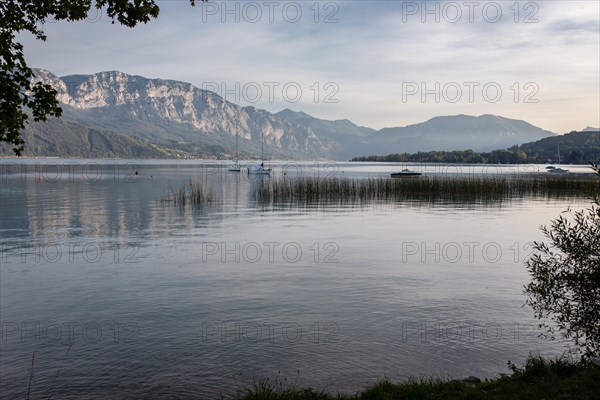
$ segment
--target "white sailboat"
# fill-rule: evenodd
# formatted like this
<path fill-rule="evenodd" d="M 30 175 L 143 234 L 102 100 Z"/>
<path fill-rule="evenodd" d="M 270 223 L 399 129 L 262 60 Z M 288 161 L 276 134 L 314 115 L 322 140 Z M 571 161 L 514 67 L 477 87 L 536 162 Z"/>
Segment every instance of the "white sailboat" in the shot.
<path fill-rule="evenodd" d="M 550 167 L 546 167 L 547 171 L 547 172 L 555 174 L 562 174 L 569 173 L 569 170 L 567 170 L 560 168 L 552 166 L 548 166 Z M 560 164 L 560 148 L 558 144 L 557 144 L 558 164 L 559 166 Z"/>
<path fill-rule="evenodd" d="M 239 153 L 238 146 L 239 134 L 236 126 L 236 156 L 234 164 L 228 168 L 229 173 L 230 172 L 240 172 L 241 170 L 241 166 L 239 162 Z"/>
<path fill-rule="evenodd" d="M 264 133 L 261 133 L 261 163 L 260 165 L 254 164 L 248 168 L 248 174 L 261 175 L 270 175 L 270 174 L 272 170 L 271 168 L 265 168 L 264 165 Z"/>

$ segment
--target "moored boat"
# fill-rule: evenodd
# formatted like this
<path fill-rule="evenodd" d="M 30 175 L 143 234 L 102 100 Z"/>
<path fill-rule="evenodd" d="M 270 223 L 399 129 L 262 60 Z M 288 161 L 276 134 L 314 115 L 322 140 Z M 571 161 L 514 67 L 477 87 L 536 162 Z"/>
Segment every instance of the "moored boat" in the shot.
<path fill-rule="evenodd" d="M 236 158 L 234 164 L 228 168 L 229 173 L 230 172 L 241 172 L 242 168 L 239 162 L 239 155 L 238 140 L 239 136 L 236 128 L 236 148 L 235 146 L 236 152 Z"/>
<path fill-rule="evenodd" d="M 548 168 L 547 172 L 555 174 L 560 174 L 569 173 L 569 170 L 567 170 L 560 168 L 555 168 L 557 167 L 549 169 Z"/>
<path fill-rule="evenodd" d="M 272 170 L 271 168 L 265 168 L 264 165 L 264 134 L 261 134 L 261 164 L 259 165 L 255 165 L 257 164 L 251 165 L 248 169 L 248 175 L 254 174 L 255 175 L 270 175 L 270 174 Z"/>
<path fill-rule="evenodd" d="M 261 175 L 270 175 L 270 174 L 272 170 L 271 168 L 264 168 L 264 164 L 259 165 L 253 164 L 255 165 L 251 165 L 248 169 L 248 174 Z"/>
<path fill-rule="evenodd" d="M 419 176 L 423 174 L 420 172 L 407 169 L 403 169 L 403 170 L 399 172 L 391 173 L 391 177 L 398 177 L 415 176 Z"/>
<path fill-rule="evenodd" d="M 228 171 L 231 172 L 240 172 L 242 168 L 240 164 L 236 161 L 232 166 L 228 167 Z"/>

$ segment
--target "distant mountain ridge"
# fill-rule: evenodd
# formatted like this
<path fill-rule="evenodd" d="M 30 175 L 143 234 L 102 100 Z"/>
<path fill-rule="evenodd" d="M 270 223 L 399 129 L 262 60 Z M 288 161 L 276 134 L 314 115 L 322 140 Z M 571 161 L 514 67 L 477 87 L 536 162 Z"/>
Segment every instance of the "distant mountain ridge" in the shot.
<path fill-rule="evenodd" d="M 518 146 L 518 150 L 525 152 L 531 159 L 558 163 L 560 154 L 560 162 L 565 163 L 581 163 L 596 162 L 600 161 L 600 130 L 596 129 L 591 129 L 578 132 L 572 132 L 555 137 L 550 137 L 542 139 L 536 142 L 528 143 Z"/>
<path fill-rule="evenodd" d="M 53 118 L 45 123 L 37 122 L 32 122 L 28 125 L 23 133 L 23 137 L 26 143 L 29 154 L 56 156 L 68 158 L 174 158 L 175 154 L 171 150 L 160 147 L 140 138 L 125 136 L 108 130 L 91 128 L 75 123 L 60 119 Z"/>
<path fill-rule="evenodd" d="M 600 131 L 600 128 L 596 128 L 590 127 L 589 126 L 585 128 L 581 131 L 584 132 L 591 132 L 589 131 L 593 132 Z"/>
<path fill-rule="evenodd" d="M 517 120 L 493 115 L 485 114 L 477 117 L 465 115 L 434 117 L 422 123 L 396 128 L 385 128 L 372 134 L 369 139 L 373 146 L 371 150 L 375 153 L 384 152 L 403 145 L 402 151 L 409 153 L 423 151 L 445 150 L 445 151 L 470 149 L 476 151 L 489 151 L 539 140 L 545 137 L 556 136 L 553 132 L 547 131 L 521 120 Z"/>
<path fill-rule="evenodd" d="M 213 92 L 200 89 L 189 83 L 163 79 L 153 79 L 112 71 L 83 75 L 57 76 L 48 71 L 35 69 L 36 79 L 52 85 L 57 91 L 63 110 L 60 122 L 51 121 L 44 125 L 31 123 L 27 128 L 25 155 L 77 157 L 77 148 L 81 148 L 81 154 L 108 153 L 115 157 L 191 157 L 232 158 L 235 151 L 235 137 L 239 136 L 239 151 L 242 158 L 260 157 L 261 141 L 264 137 L 266 159 L 329 159 L 342 160 L 366 154 L 387 154 L 391 152 L 409 152 L 433 150 L 460 150 L 471 149 L 478 151 L 509 147 L 556 135 L 523 121 L 491 115 L 473 116 L 464 115 L 435 117 L 422 123 L 378 130 L 357 125 L 346 119 L 331 121 L 313 117 L 305 113 L 286 109 L 274 114 L 254 107 L 243 107 L 227 101 Z M 122 152 L 118 146 L 100 146 L 100 141 L 89 142 L 90 130 L 125 146 Z M 11 154 L 7 146 L 0 146 L 1 154 Z M 62 143 L 66 146 L 52 146 L 50 142 Z M 66 125 L 69 139 L 64 138 Z"/>
<path fill-rule="evenodd" d="M 303 112 L 297 112 L 289 109 L 286 109 L 274 114 L 292 123 L 311 130 L 319 135 L 339 144 L 340 148 L 338 158 L 346 159 L 353 155 L 361 152 L 359 151 L 369 144 L 366 138 L 370 135 L 376 132 L 373 128 L 359 126 L 346 119 L 333 121 L 316 118 L 309 115 Z"/>
<path fill-rule="evenodd" d="M 324 158 L 336 147 L 334 143 L 319 139 L 311 130 L 293 125 L 269 112 L 251 107 L 242 107 L 226 101 L 215 93 L 200 89 L 188 83 L 159 79 L 150 79 L 115 71 L 103 72 L 90 75 L 72 75 L 59 77 L 45 70 L 35 70 L 37 78 L 52 85 L 58 92 L 58 99 L 64 106 L 63 119 L 90 128 L 107 130 L 130 137 L 135 137 L 192 156 L 207 156 L 206 149 L 211 149 L 217 156 L 233 150 L 236 134 L 239 135 L 240 154 L 260 157 L 261 139 L 265 144 L 265 152 L 272 158 Z"/>
<path fill-rule="evenodd" d="M 289 109 L 285 109 L 275 114 L 277 116 L 302 126 L 309 127 L 323 135 L 337 135 L 343 133 L 355 137 L 365 137 L 375 132 L 375 130 L 371 128 L 359 126 L 346 119 L 333 121 L 316 118 L 309 115 L 303 112 L 296 112 Z"/>

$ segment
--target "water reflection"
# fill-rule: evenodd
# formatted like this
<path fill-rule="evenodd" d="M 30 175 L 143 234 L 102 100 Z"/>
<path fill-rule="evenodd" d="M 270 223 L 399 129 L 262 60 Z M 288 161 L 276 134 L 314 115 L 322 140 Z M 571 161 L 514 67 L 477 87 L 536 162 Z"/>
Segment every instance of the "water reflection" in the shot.
<path fill-rule="evenodd" d="M 115 166 L 106 161 L 101 179 L 87 179 L 81 166 L 70 178 L 38 180 L 35 171 L 3 175 L 0 203 L 2 259 L 0 284 L 2 331 L 0 390 L 7 398 L 26 398 L 32 352 L 36 355 L 31 398 L 74 398 L 146 397 L 217 398 L 248 387 L 255 378 L 283 376 L 291 381 L 329 390 L 355 390 L 384 376 L 399 380 L 408 375 L 492 377 L 506 370 L 506 359 L 519 362 L 531 351 L 557 355 L 565 349 L 564 344 L 538 340 L 531 311 L 524 309 L 521 288 L 528 278 L 522 264 L 531 241 L 540 239 L 539 227 L 568 207 L 583 208 L 589 200 L 522 196 L 473 202 L 430 195 L 403 198 L 390 202 L 327 203 L 261 202 L 253 195 L 258 186 L 284 177 L 282 169 L 259 181 L 201 164 Z M 199 182 L 215 196 L 207 207 L 177 207 L 160 201 L 170 189 Z M 386 175 L 386 171 L 359 166 L 353 176 Z M 350 166 L 342 165 L 339 170 L 351 175 Z M 304 174 L 316 172 L 309 163 Z"/>

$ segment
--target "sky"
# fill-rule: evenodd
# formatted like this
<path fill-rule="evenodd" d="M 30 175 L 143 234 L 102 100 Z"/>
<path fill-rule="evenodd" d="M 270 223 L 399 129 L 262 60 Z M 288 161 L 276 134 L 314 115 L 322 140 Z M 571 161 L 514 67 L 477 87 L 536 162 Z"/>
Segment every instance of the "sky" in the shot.
<path fill-rule="evenodd" d="M 45 43 L 28 34 L 19 35 L 29 66 L 47 69 L 59 76 L 117 70 L 130 74 L 189 82 L 200 88 L 213 90 L 230 101 L 275 112 L 288 108 L 325 119 L 348 119 L 357 124 L 377 129 L 419 123 L 435 116 L 465 114 L 470 115 L 493 114 L 527 121 L 544 129 L 559 133 L 600 126 L 600 5 L 598 1 L 373 1 L 368 0 L 338 1 L 199 1 L 192 8 L 187 0 L 157 1 L 161 11 L 158 19 L 132 29 L 113 24 L 104 12 L 93 10 L 87 20 L 72 23 L 47 21 L 43 26 L 48 38 Z"/>

